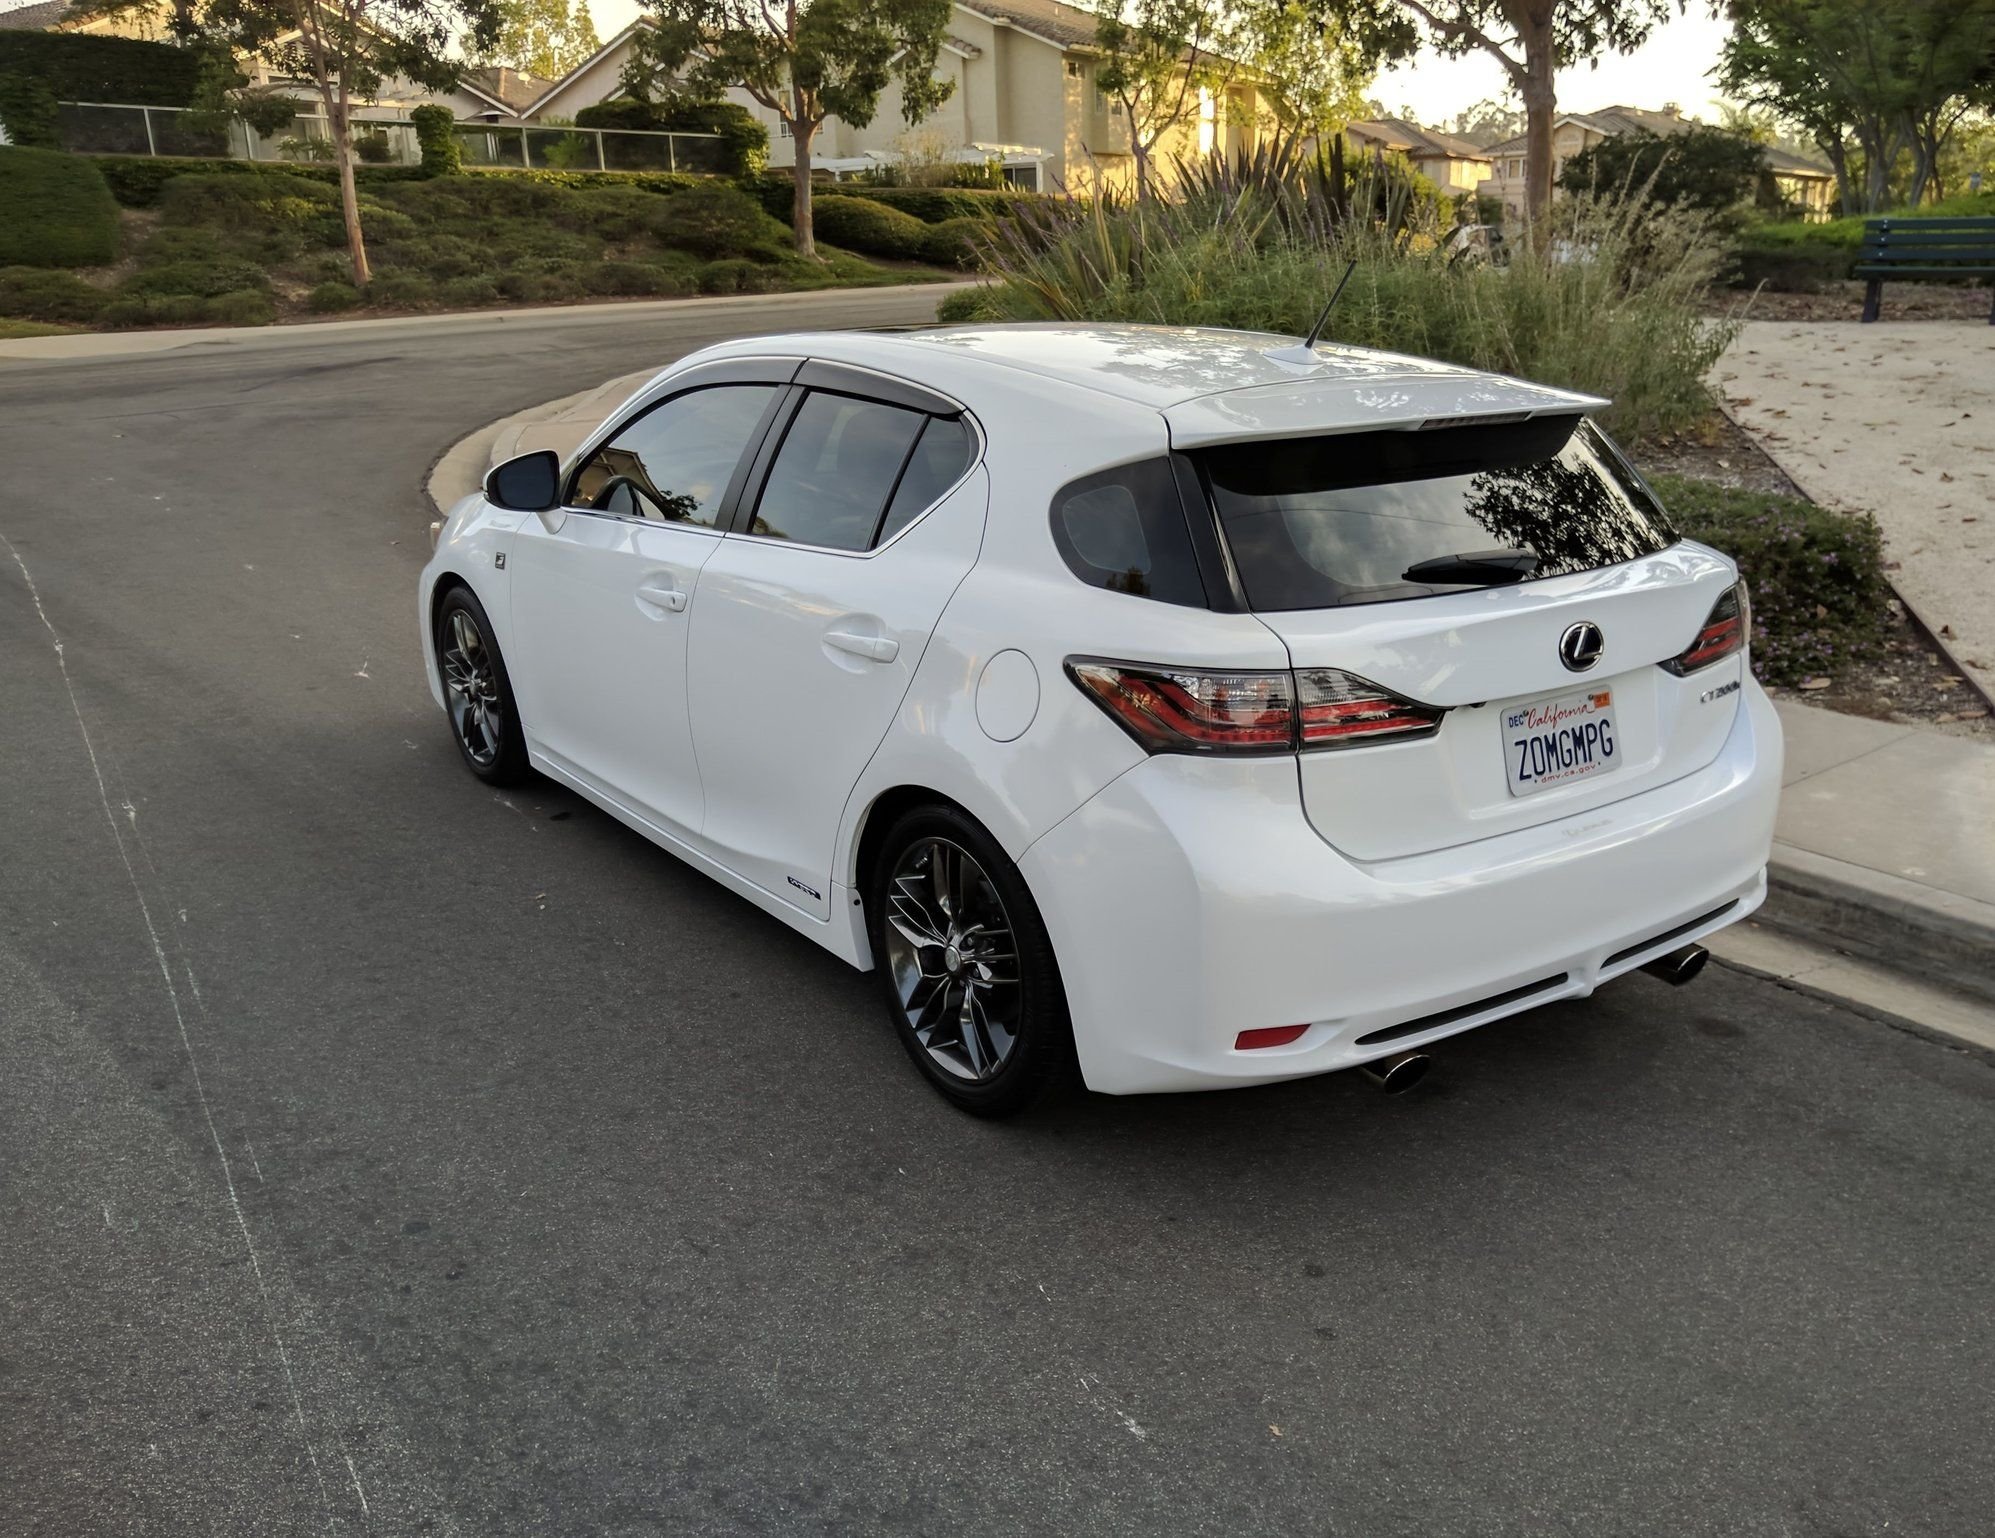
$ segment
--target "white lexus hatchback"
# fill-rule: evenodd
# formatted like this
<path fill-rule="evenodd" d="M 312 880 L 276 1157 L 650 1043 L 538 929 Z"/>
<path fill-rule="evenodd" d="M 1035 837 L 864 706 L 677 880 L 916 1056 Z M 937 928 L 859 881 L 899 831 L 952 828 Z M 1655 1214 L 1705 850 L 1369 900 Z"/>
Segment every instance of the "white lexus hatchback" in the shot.
<path fill-rule="evenodd" d="M 545 773 L 855 966 L 879 971 L 892 1023 L 928 1080 L 958 1105 L 988 1114 L 1017 1110 L 1070 1061 L 1093 1089 L 1121 1094 L 1251 1084 L 1382 1062 L 1418 1069 L 1418 1047 L 1649 966 L 1694 971 L 1695 941 L 1761 903 L 1781 765 L 1778 721 L 1747 667 L 1747 594 L 1728 558 L 1680 538 L 1629 463 L 1587 419 L 1599 400 L 1427 361 L 1231 331 L 1060 325 L 759 337 L 708 348 L 661 372 L 561 465 L 547 452 L 501 464 L 446 520 L 418 600 L 432 687 L 471 771 L 489 782 Z"/>

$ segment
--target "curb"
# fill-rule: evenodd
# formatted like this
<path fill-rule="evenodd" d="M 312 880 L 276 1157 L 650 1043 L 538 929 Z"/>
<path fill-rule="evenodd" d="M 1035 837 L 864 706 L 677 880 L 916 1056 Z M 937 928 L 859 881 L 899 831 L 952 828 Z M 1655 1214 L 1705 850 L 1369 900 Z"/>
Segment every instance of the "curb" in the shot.
<path fill-rule="evenodd" d="M 1769 896 L 1755 917 L 1766 927 L 1851 955 L 1983 1001 L 1995 1003 L 1995 905 L 1940 891 L 1898 877 L 1776 842 L 1769 866 Z"/>
<path fill-rule="evenodd" d="M 452 445 L 434 462 L 423 484 L 436 518 L 444 518 L 458 501 L 479 489 L 489 467 L 513 455 L 527 429 L 573 414 L 583 416 L 582 409 L 600 400 L 602 408 L 586 426 L 590 429 L 659 370 L 647 370 L 608 381 L 600 386 L 532 406 L 487 425 Z"/>

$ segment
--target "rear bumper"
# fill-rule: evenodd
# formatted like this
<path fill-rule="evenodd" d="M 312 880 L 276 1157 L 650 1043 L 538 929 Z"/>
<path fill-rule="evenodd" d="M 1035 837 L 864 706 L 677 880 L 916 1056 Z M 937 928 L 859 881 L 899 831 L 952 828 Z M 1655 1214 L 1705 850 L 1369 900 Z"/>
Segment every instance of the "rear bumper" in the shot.
<path fill-rule="evenodd" d="M 1555 999 L 1585 996 L 1602 982 L 1750 913 L 1762 901 L 1781 772 L 1780 726 L 1765 693 L 1749 681 L 1724 748 L 1709 766 L 1670 784 L 1558 822 L 1409 858 L 1360 865 L 1331 850 L 1303 815 L 1294 761 L 1153 757 L 1121 777 L 1032 846 L 1022 863 L 1060 957 L 1081 1066 L 1090 1088 L 1119 1094 L 1255 1084 L 1332 1071 L 1427 1043 Z M 1289 1047 L 1242 1052 L 1232 1047 L 1240 1030 L 1307 1023 L 1310 1029 Z"/>

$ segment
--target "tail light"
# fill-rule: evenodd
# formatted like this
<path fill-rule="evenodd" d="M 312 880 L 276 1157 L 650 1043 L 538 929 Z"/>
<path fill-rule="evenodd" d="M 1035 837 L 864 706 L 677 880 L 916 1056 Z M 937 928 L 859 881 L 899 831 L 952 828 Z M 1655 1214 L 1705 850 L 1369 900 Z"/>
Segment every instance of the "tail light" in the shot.
<path fill-rule="evenodd" d="M 1749 594 L 1745 581 L 1740 581 L 1720 596 L 1693 642 L 1682 654 L 1661 663 L 1662 668 L 1678 676 L 1685 676 L 1744 650 L 1750 634 L 1751 615 Z"/>
<path fill-rule="evenodd" d="M 1347 673 L 1331 670 L 1226 672 L 1145 666 L 1071 658 L 1066 668 L 1078 686 L 1150 753 L 1280 754 L 1430 734 L 1438 728 L 1443 712 L 1413 703 Z"/>

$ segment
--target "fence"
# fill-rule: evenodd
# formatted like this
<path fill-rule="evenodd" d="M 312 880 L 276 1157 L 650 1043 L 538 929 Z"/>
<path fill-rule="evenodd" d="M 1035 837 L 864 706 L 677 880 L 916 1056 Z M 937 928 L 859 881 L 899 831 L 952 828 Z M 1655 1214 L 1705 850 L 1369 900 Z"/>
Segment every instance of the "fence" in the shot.
<path fill-rule="evenodd" d="M 66 102 L 58 105 L 58 124 L 64 148 L 80 153 L 244 159 L 277 162 L 327 161 L 334 155 L 329 125 L 324 115 L 301 111 L 287 127 L 267 136 L 232 118 L 217 127 L 212 117 L 185 109 L 121 104 Z M 472 166 L 568 170 L 671 171 L 725 174 L 731 170 L 725 141 L 719 135 L 543 126 L 519 123 L 460 123 L 455 126 L 465 164 Z M 416 165 L 421 158 L 414 126 L 405 117 L 356 117 L 351 124 L 355 153 L 362 163 Z"/>

